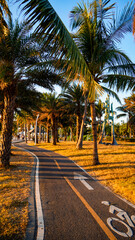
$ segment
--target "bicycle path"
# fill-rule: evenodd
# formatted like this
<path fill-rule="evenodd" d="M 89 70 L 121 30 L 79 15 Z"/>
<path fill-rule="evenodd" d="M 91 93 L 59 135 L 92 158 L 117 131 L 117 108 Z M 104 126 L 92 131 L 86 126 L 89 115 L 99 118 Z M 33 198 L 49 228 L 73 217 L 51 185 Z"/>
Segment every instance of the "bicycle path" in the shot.
<path fill-rule="evenodd" d="M 135 210 L 134 205 L 130 205 L 128 204 L 99 183 L 84 171 L 71 160 L 54 152 L 20 143 L 15 145 L 25 148 L 35 154 L 39 159 L 39 178 L 41 201 L 42 206 L 45 230 L 43 240 L 102 240 L 111 239 L 109 240 L 135 239 Z"/>

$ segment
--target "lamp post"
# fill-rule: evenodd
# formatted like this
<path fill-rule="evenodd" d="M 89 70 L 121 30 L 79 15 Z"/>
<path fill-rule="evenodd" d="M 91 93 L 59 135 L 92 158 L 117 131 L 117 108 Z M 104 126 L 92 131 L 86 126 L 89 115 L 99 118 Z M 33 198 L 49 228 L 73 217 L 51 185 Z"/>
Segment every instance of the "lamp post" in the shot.
<path fill-rule="evenodd" d="M 37 139 L 38 141 L 37 132 L 37 124 L 39 116 L 39 113 L 36 118 L 35 131 L 35 144 L 39 143 L 38 142 Z"/>

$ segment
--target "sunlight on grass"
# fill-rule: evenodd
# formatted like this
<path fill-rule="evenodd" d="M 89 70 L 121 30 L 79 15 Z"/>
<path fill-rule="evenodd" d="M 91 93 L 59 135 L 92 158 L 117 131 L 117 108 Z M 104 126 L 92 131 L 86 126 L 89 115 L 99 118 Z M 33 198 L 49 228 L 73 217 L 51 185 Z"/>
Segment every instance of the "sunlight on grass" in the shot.
<path fill-rule="evenodd" d="M 103 184 L 109 187 L 116 193 L 120 195 L 135 204 L 135 144 L 119 142 L 119 146 L 105 145 L 98 145 L 98 149 L 100 165 L 96 166 L 92 166 L 93 144 L 92 142 L 84 142 L 83 149 L 78 151 L 75 147 L 75 142 L 61 142 L 54 146 L 51 144 L 46 143 L 38 144 L 38 146 L 50 150 L 54 151 L 60 154 L 68 157 L 84 168 L 91 175 L 99 180 Z"/>
<path fill-rule="evenodd" d="M 33 163 L 33 158 L 26 152 L 21 151 L 16 148 L 13 148 L 12 151 L 11 162 L 11 166 L 10 168 L 6 170 L 1 167 L 0 168 L 0 210 L 0 240 L 23 240 L 25 236 L 25 233 L 28 220 L 28 199 L 30 192 L 30 176 Z"/>

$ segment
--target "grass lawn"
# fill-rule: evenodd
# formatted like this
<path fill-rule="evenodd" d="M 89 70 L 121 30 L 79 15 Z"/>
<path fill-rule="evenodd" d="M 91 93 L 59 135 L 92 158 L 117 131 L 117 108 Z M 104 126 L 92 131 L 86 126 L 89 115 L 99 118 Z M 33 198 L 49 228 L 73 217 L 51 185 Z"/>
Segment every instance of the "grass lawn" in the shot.
<path fill-rule="evenodd" d="M 97 166 L 92 166 L 93 142 L 84 142 L 83 149 L 78 151 L 75 147 L 75 142 L 61 142 L 54 146 L 52 144 L 44 143 L 38 144 L 38 146 L 47 149 L 54 151 L 60 154 L 68 157 L 84 168 L 91 175 L 99 180 L 103 184 L 109 187 L 116 193 L 135 204 L 135 144 L 124 142 L 119 142 L 119 146 L 105 145 L 98 145 L 99 160 L 101 164 Z"/>
<path fill-rule="evenodd" d="M 32 168 L 33 162 L 33 157 L 31 157 L 31 155 L 26 152 L 20 150 L 20 149 L 13 147 L 12 150 L 11 162 L 11 166 L 8 170 L 3 169 L 0 165 L 0 240 L 23 240 L 25 236 L 25 233 L 28 220 L 28 199 L 30 192 L 30 176 Z"/>

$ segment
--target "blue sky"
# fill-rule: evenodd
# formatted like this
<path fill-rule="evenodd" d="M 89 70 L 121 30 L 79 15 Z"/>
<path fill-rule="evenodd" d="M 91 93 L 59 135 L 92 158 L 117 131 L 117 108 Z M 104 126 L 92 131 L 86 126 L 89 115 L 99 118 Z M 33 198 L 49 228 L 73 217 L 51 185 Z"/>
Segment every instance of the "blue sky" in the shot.
<path fill-rule="evenodd" d="M 68 29 L 70 30 L 69 25 L 70 22 L 69 18 L 69 14 L 73 7 L 80 1 L 74 0 L 49 0 L 53 7 L 60 17 Z M 129 34 L 128 33 L 119 45 L 119 48 L 123 50 L 130 58 L 134 63 L 135 61 L 135 41 L 133 37 L 132 33 Z M 123 9 L 123 7 L 130 1 L 126 0 L 121 0 L 113 1 L 111 0 L 111 4 L 112 3 L 116 2 L 116 8 L 118 8 L 118 11 Z M 19 12 L 17 8 L 17 4 L 13 4 L 13 2 L 14 1 L 10 0 L 10 3 L 11 9 L 13 13 L 14 18 L 18 18 L 16 17 L 19 16 Z M 126 92 L 121 92 L 118 94 L 123 104 L 123 99 L 124 97 L 128 97 L 130 95 L 130 91 Z M 111 98 L 110 101 L 114 103 L 114 107 L 115 109 L 118 105 L 119 107 L 119 103 L 115 102 L 117 101 Z M 106 96 L 105 94 L 102 98 L 103 102 L 104 101 Z M 56 91 L 59 91 L 57 88 Z"/>

